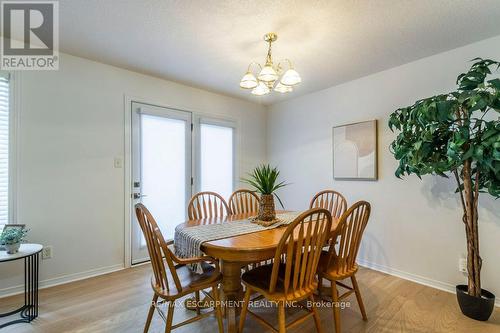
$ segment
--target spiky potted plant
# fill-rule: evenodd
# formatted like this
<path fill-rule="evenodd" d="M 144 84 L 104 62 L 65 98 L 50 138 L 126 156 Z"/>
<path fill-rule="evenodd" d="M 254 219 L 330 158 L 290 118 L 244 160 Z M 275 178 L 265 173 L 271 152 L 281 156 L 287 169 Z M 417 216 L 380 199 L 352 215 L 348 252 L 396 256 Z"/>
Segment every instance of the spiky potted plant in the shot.
<path fill-rule="evenodd" d="M 462 221 L 464 225 L 467 242 L 467 259 L 468 285 L 458 285 L 456 289 L 458 301 L 463 314 L 478 320 L 487 320 L 492 312 L 495 298 L 493 294 L 481 288 L 480 274 L 482 263 L 479 251 L 478 214 L 478 201 L 480 193 L 485 192 L 496 198 L 500 198 L 500 123 L 499 119 L 500 105 L 500 78 L 487 78 L 491 73 L 491 68 L 500 68 L 500 62 L 476 58 L 469 71 L 457 77 L 458 90 L 420 100 L 411 106 L 399 109 L 390 115 L 389 127 L 400 132 L 391 145 L 391 151 L 399 162 L 395 175 L 399 178 L 404 175 L 415 174 L 419 177 L 428 174 L 440 175 L 447 178 L 451 175 L 457 182 L 457 190 L 463 211 Z"/>
<path fill-rule="evenodd" d="M 279 170 L 275 167 L 271 168 L 270 164 L 265 164 L 255 168 L 249 175 L 249 178 L 242 179 L 242 181 L 247 183 L 253 187 L 256 192 L 260 194 L 259 211 L 257 219 L 263 221 L 272 221 L 276 219 L 276 214 L 274 201 L 274 197 L 276 197 L 283 208 L 283 204 L 276 192 L 279 189 L 287 185 L 284 181 L 278 182 Z"/>

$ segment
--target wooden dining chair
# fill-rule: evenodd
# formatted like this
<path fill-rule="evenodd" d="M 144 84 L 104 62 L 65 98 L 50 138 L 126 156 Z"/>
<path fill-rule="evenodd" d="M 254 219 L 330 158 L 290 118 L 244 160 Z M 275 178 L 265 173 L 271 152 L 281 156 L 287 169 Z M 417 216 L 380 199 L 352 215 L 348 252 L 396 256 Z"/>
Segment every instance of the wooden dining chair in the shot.
<path fill-rule="evenodd" d="M 356 259 L 361 242 L 362 236 L 369 219 L 371 208 L 370 204 L 365 201 L 359 201 L 352 206 L 341 216 L 334 234 L 334 239 L 339 238 L 337 244 L 331 241 L 329 250 L 322 252 L 318 269 L 319 282 L 324 278 L 330 281 L 332 300 L 334 302 L 333 311 L 336 333 L 340 333 L 341 328 L 340 321 L 340 309 L 337 303 L 355 292 L 357 300 L 363 318 L 366 322 L 367 317 L 360 291 L 355 275 L 358 270 Z M 339 296 L 337 285 L 347 289 L 347 292 Z M 348 286 L 340 281 L 349 278 L 351 279 L 352 286 Z"/>
<path fill-rule="evenodd" d="M 297 325 L 313 315 L 317 331 L 322 333 L 320 318 L 314 302 L 313 293 L 317 287 L 316 271 L 322 249 L 331 232 L 332 219 L 328 210 L 318 208 L 304 212 L 299 216 L 288 226 L 278 244 L 273 264 L 260 266 L 243 274 L 242 280 L 246 288 L 243 306 L 241 311 L 239 327 L 239 332 L 242 333 L 247 313 L 251 314 L 261 323 L 275 332 L 284 333 L 287 328 Z M 277 330 L 268 322 L 248 309 L 250 298 L 253 292 L 257 292 L 265 298 L 276 303 L 278 307 L 279 330 Z M 303 307 L 309 312 L 302 317 L 297 319 L 287 326 L 285 319 L 285 308 L 287 303 L 300 301 L 306 299 L 312 301 L 311 308 Z"/>
<path fill-rule="evenodd" d="M 333 190 L 325 190 L 317 193 L 313 198 L 310 203 L 310 208 L 323 208 L 329 210 L 333 218 L 339 218 L 347 209 L 347 202 L 344 196 L 338 192 Z"/>
<path fill-rule="evenodd" d="M 208 218 L 221 217 L 229 215 L 229 208 L 226 202 L 223 197 L 218 194 L 214 192 L 199 192 L 192 197 L 188 205 L 188 217 L 190 220 L 195 219 L 203 219 Z"/>
<path fill-rule="evenodd" d="M 252 212 L 258 213 L 259 207 L 259 197 L 252 191 L 245 189 L 239 189 L 231 194 L 229 200 L 229 204 L 230 214 L 236 215 L 237 214 L 254 213 Z"/>
<path fill-rule="evenodd" d="M 174 242 L 166 243 L 156 222 L 152 215 L 144 205 L 139 203 L 135 205 L 136 215 L 145 238 L 154 274 L 151 281 L 154 294 L 145 325 L 144 329 L 144 333 L 148 332 L 154 311 L 157 306 L 159 297 L 168 307 L 168 312 L 166 318 L 162 311 L 158 308 L 158 312 L 166 322 L 165 331 L 167 333 L 174 329 L 201 319 L 215 312 L 218 323 L 219 333 L 223 333 L 223 327 L 221 306 L 217 286 L 222 281 L 222 276 L 220 272 L 218 260 L 207 256 L 184 259 L 178 258 L 172 253 L 168 246 Z M 188 294 L 197 293 L 210 287 L 212 290 L 211 294 L 213 298 L 214 311 L 202 313 L 198 311 L 196 316 L 177 324 L 173 325 L 173 321 L 174 307 L 176 300 Z M 194 274 L 187 265 L 193 263 L 207 263 L 203 274 Z"/>

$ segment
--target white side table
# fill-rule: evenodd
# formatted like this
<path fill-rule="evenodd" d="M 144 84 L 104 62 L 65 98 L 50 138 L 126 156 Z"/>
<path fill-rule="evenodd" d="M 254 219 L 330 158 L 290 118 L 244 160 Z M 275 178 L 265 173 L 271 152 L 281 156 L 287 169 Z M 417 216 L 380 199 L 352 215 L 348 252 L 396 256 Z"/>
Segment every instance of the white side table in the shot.
<path fill-rule="evenodd" d="M 38 308 L 39 270 L 39 257 L 42 250 L 43 246 L 39 244 L 21 244 L 18 253 L 14 254 L 9 254 L 5 251 L 0 251 L 0 263 L 17 260 L 24 259 L 25 266 L 24 271 L 25 280 L 24 299 L 24 305 L 17 309 L 6 313 L 0 314 L 0 318 L 10 316 L 19 313 L 21 318 L 0 325 L 0 329 L 6 326 L 18 323 L 28 323 L 35 319 L 38 315 Z"/>

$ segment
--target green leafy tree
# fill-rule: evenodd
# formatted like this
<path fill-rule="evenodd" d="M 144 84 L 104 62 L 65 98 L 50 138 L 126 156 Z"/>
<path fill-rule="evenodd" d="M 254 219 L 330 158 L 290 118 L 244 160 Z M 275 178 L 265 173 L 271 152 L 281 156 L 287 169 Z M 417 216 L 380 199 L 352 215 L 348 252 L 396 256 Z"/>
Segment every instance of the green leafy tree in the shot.
<path fill-rule="evenodd" d="M 500 78 L 491 78 L 492 70 L 499 70 L 500 62 L 487 59 L 476 58 L 469 71 L 458 76 L 457 81 L 458 89 L 452 92 L 422 99 L 407 107 L 398 109 L 390 115 L 388 124 L 391 130 L 398 132 L 398 137 L 390 144 L 391 151 L 400 164 L 394 174 L 399 178 L 405 175 L 415 174 L 419 177 L 430 174 L 446 177 L 453 175 L 458 184 L 457 192 L 460 196 L 467 241 L 467 250 L 468 286 L 469 294 L 476 297 L 481 295 L 480 273 L 482 262 L 479 251 L 478 224 L 478 200 L 480 192 L 486 192 L 496 198 L 500 198 Z"/>

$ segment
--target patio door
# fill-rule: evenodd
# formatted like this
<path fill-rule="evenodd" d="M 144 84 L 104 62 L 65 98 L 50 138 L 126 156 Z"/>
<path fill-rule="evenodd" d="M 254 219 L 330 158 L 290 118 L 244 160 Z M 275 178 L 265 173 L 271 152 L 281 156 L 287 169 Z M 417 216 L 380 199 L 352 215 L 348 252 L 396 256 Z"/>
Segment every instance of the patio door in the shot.
<path fill-rule="evenodd" d="M 140 202 L 146 206 L 155 218 L 165 238 L 172 239 L 174 235 L 175 226 L 186 219 L 186 208 L 192 192 L 192 114 L 188 112 L 133 102 L 132 107 L 132 200 L 133 205 Z M 149 259 L 146 244 L 133 209 L 131 236 L 132 264 L 143 262 Z"/>

